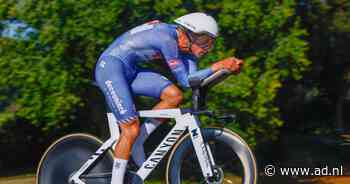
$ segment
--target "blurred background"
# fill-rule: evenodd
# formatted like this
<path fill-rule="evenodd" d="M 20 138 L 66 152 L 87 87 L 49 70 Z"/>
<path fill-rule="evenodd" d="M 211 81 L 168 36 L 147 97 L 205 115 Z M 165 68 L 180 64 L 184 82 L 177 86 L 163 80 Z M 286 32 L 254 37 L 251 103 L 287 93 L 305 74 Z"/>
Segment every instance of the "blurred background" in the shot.
<path fill-rule="evenodd" d="M 33 184 L 35 170 L 42 154 L 51 142 L 63 135 L 74 132 L 85 132 L 94 134 L 103 139 L 108 137 L 107 125 L 103 98 L 91 84 L 95 62 L 104 49 L 119 35 L 133 27 L 151 20 L 159 20 L 170 23 L 177 17 L 190 12 L 201 11 L 211 14 L 218 20 L 220 27 L 220 36 L 217 40 L 214 50 L 200 62 L 201 67 L 208 66 L 214 61 L 231 56 L 243 58 L 246 62 L 241 74 L 230 78 L 212 90 L 208 100 L 210 108 L 238 114 L 238 123 L 227 127 L 238 132 L 254 148 L 261 172 L 266 164 L 272 163 L 286 167 L 301 167 L 344 166 L 344 175 L 350 175 L 350 62 L 350 0 L 169 0 L 80 0 L 0 0 L 0 184 Z M 350 176 L 334 177 L 267 177 L 260 173 L 260 183 L 270 183 L 341 184 L 350 183 Z M 155 103 L 152 99 L 137 97 L 137 109 L 148 109 Z M 153 66 L 161 73 L 169 76 L 166 66 Z M 163 172 L 154 177 L 155 183 L 162 183 Z M 156 142 L 153 137 L 163 133 L 158 131 L 147 142 L 150 146 Z M 203 122 L 207 125 L 216 124 L 203 117 Z M 185 101 L 189 102 L 191 93 L 187 92 Z M 167 125 L 163 125 L 161 129 L 168 129 Z M 185 102 L 184 107 L 190 104 Z"/>

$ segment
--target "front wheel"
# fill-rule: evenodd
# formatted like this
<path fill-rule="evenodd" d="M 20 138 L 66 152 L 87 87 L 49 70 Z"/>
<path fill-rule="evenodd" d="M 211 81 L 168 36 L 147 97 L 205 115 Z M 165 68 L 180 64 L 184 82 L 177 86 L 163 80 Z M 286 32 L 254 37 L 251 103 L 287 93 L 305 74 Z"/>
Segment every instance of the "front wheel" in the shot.
<path fill-rule="evenodd" d="M 200 183 L 205 184 L 257 184 L 257 169 L 255 157 L 249 147 L 239 135 L 227 129 L 217 128 L 207 128 L 201 130 L 206 144 L 208 144 L 212 153 L 213 158 L 215 162 L 213 169 L 215 177 L 208 181 L 208 178 L 204 178 L 195 153 L 191 138 L 189 134 L 186 135 L 176 144 L 169 157 L 166 170 L 166 184 L 196 184 Z"/>

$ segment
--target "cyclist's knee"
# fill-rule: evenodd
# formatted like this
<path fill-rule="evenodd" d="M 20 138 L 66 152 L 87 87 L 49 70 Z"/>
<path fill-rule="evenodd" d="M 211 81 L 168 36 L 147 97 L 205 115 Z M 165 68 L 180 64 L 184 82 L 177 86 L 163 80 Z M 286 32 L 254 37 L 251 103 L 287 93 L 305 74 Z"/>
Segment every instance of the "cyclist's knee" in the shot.
<path fill-rule="evenodd" d="M 161 100 L 167 101 L 170 105 L 174 106 L 178 106 L 182 102 L 184 97 L 182 92 L 179 88 L 174 85 L 170 85 L 172 86 L 167 87 L 163 92 L 161 96 Z"/>
<path fill-rule="evenodd" d="M 124 123 L 120 125 L 121 129 L 121 136 L 126 138 L 128 140 L 132 142 L 136 139 L 139 134 L 140 130 L 139 125 L 139 121 L 138 119 L 134 119 L 134 120 L 129 121 L 131 122 Z"/>
<path fill-rule="evenodd" d="M 183 98 L 183 94 L 178 88 L 177 90 L 173 90 L 171 93 L 171 95 L 168 99 L 168 100 L 172 105 L 176 106 L 182 103 L 184 96 Z"/>

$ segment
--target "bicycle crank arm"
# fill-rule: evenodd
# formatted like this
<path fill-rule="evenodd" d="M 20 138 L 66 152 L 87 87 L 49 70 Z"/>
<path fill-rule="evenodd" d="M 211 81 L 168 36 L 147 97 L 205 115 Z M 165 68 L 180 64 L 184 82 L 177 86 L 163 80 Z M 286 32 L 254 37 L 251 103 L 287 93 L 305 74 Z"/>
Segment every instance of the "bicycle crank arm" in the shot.
<path fill-rule="evenodd" d="M 111 178 L 112 174 L 111 172 L 107 172 L 105 173 L 97 173 L 91 174 L 81 175 L 81 178 L 86 179 L 91 179 L 106 178 Z"/>
<path fill-rule="evenodd" d="M 87 184 L 85 183 L 81 180 L 78 178 L 72 177 L 74 178 L 70 178 L 68 182 L 70 184 Z"/>

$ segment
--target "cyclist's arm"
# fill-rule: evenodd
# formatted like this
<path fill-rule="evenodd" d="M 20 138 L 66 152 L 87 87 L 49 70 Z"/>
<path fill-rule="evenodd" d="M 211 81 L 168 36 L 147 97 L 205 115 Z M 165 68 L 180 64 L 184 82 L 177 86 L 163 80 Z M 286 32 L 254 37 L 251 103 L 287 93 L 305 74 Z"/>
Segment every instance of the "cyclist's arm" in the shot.
<path fill-rule="evenodd" d="M 185 57 L 180 56 L 176 40 L 175 40 L 169 36 L 165 35 L 157 35 L 162 37 L 162 42 L 161 47 L 160 49 L 171 71 L 180 85 L 187 88 L 190 87 L 189 82 L 189 77 L 199 77 L 203 79 L 207 77 L 213 73 L 213 71 L 209 68 L 197 71 L 197 66 L 195 58 L 189 57 Z"/>
<path fill-rule="evenodd" d="M 197 62 L 195 58 L 193 57 L 185 57 L 184 60 L 188 67 L 189 74 L 188 78 L 197 77 L 201 79 L 205 79 L 206 78 L 212 74 L 213 74 L 213 70 L 209 67 L 201 70 L 198 70 L 197 66 Z"/>
<path fill-rule="evenodd" d="M 177 59 L 173 59 L 171 60 L 167 60 L 167 63 L 173 74 L 177 80 L 179 84 L 183 87 L 187 87 L 186 88 L 190 87 L 188 79 L 189 75 L 186 67 L 182 61 L 183 60 Z"/>
<path fill-rule="evenodd" d="M 183 88 L 184 87 L 190 87 L 189 84 L 189 78 L 196 77 L 201 78 L 199 79 L 204 79 L 213 74 L 211 67 L 205 68 L 207 69 L 197 70 L 197 63 L 194 59 L 184 58 L 182 59 L 177 59 L 167 60 L 167 63 L 172 72 L 175 76 L 177 80 Z"/>
<path fill-rule="evenodd" d="M 179 54 L 178 46 L 177 45 L 177 41 L 173 38 L 166 34 L 159 34 L 158 37 L 161 38 L 159 42 L 158 42 L 160 47 L 159 48 L 161 51 L 164 58 L 172 73 L 173 74 L 180 85 L 181 86 L 186 88 L 190 87 L 188 79 L 189 74 L 187 69 Z"/>

